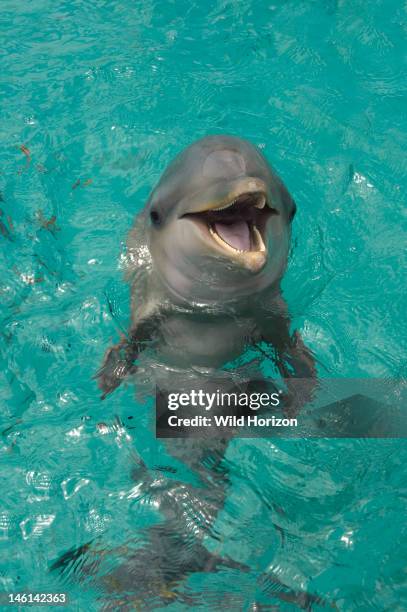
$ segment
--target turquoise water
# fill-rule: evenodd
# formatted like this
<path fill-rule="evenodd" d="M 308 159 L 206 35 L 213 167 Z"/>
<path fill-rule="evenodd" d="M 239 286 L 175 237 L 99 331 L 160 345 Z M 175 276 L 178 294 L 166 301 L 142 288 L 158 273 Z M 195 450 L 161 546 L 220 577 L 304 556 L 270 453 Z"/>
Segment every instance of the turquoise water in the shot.
<path fill-rule="evenodd" d="M 321 376 L 386 378 L 406 376 L 405 258 L 406 128 L 405 12 L 399 0 L 364 2 L 360 0 L 158 2 L 44 1 L 21 3 L 2 0 L 2 33 L 0 186 L 1 406 L 0 591 L 68 591 L 71 609 L 103 609 L 102 586 L 89 578 L 63 582 L 47 569 L 65 551 L 93 540 L 106 552 L 105 576 L 123 553 L 127 541 L 161 519 L 153 495 L 139 495 L 133 457 L 141 457 L 160 486 L 160 466 L 172 461 L 150 431 L 147 418 L 152 403 L 136 403 L 132 386 L 124 387 L 102 404 L 92 378 L 108 345 L 127 324 L 128 301 L 120 267 L 126 233 L 166 164 L 183 146 L 208 133 L 231 133 L 256 142 L 284 179 L 299 206 L 293 229 L 293 249 L 283 286 L 294 323 L 317 356 Z M 292 592 L 312 592 L 342 610 L 404 610 L 407 604 L 406 553 L 406 443 L 402 440 L 245 440 L 231 442 L 223 462 L 229 473 L 228 497 L 205 541 L 205 546 L 250 567 L 250 571 L 229 568 L 187 576 L 164 602 L 172 609 L 248 609 L 254 603 L 296 610 L 300 603 L 284 602 L 274 596 L 278 579 Z M 179 465 L 177 478 L 189 480 Z"/>

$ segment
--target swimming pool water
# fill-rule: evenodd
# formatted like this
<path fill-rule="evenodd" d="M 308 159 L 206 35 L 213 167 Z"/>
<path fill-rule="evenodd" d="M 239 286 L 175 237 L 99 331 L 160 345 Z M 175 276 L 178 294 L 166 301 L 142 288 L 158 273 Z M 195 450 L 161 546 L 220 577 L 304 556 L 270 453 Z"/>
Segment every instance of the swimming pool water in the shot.
<path fill-rule="evenodd" d="M 150 468 L 172 462 L 149 429 L 147 417 L 152 404 L 135 403 L 133 387 L 122 388 L 102 404 L 92 378 L 108 345 L 128 324 L 128 300 L 120 266 L 127 231 L 167 163 L 182 147 L 209 133 L 232 133 L 257 143 L 282 177 L 299 206 L 293 229 L 293 248 L 283 285 L 294 323 L 317 356 L 321 376 L 343 377 L 400 378 L 406 375 L 405 257 L 406 215 L 406 154 L 405 10 L 399 0 L 332 0 L 164 2 L 153 0 L 108 2 L 96 0 L 14 2 L 2 0 L 2 34 L 0 182 L 1 427 L 0 450 L 0 591 L 61 591 L 60 577 L 48 571 L 52 562 L 70 548 L 97 539 L 106 551 L 123 543 L 146 526 L 160 520 L 153 498 L 140 498 L 131 468 L 134 452 Z M 404 440 L 245 440 L 233 440 L 225 457 L 230 480 L 226 502 L 204 544 L 250 567 L 249 572 L 225 568 L 215 574 L 192 574 L 177 589 L 184 596 L 167 602 L 170 609 L 247 609 L 254 603 L 298 609 L 273 597 L 277 579 L 292 590 L 312 592 L 343 610 L 405 610 L 407 599 L 406 561 L 406 445 Z M 64 584 L 71 597 L 70 609 L 102 609 L 101 588 L 87 580 Z M 145 415 L 137 429 L 130 429 L 133 415 Z M 113 425 L 117 414 L 125 426 Z"/>

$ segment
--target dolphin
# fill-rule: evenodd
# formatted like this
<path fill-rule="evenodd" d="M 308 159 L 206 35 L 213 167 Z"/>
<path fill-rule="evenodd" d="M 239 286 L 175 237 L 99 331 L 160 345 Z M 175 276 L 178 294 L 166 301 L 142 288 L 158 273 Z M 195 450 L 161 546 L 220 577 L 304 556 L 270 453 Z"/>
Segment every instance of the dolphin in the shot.
<path fill-rule="evenodd" d="M 290 247 L 291 225 L 297 207 L 284 184 L 259 149 L 247 141 L 233 136 L 206 136 L 186 148 L 168 166 L 135 222 L 128 236 L 125 275 L 131 289 L 131 328 L 127 337 L 107 351 L 103 365 L 97 375 L 103 399 L 116 389 L 125 378 L 136 371 L 136 362 L 144 348 L 155 340 L 156 358 L 173 367 L 188 368 L 195 367 L 218 368 L 241 355 L 248 346 L 264 342 L 270 345 L 277 368 L 285 379 L 292 373 L 303 379 L 315 379 L 315 359 L 296 331 L 291 336 L 288 309 L 281 295 L 280 283 L 286 267 Z"/>
<path fill-rule="evenodd" d="M 315 359 L 298 332 L 291 334 L 288 310 L 281 293 L 280 283 L 286 267 L 290 246 L 291 226 L 297 207 L 284 184 L 259 149 L 246 140 L 228 135 L 204 137 L 185 149 L 169 164 L 134 223 L 127 240 L 125 275 L 131 294 L 131 322 L 128 334 L 107 351 L 96 377 L 104 400 L 125 380 L 137 380 L 137 372 L 145 352 L 153 352 L 155 384 L 167 390 L 194 388 L 253 388 L 251 367 L 244 365 L 233 372 L 226 371 L 221 367 L 239 358 L 249 346 L 257 347 L 270 359 L 285 379 L 299 377 L 310 381 L 300 395 L 293 393 L 287 409 L 294 414 L 312 393 L 316 378 Z M 156 478 L 140 459 L 137 477 L 141 491 L 153 498 L 165 519 L 163 524 L 149 528 L 146 546 L 132 555 L 106 578 L 115 593 L 136 591 L 146 605 L 148 599 L 162 596 L 163 602 L 175 597 L 174 587 L 191 572 L 214 571 L 221 566 L 249 571 L 244 564 L 209 553 L 203 545 L 204 536 L 209 532 L 225 499 L 228 477 L 222 459 L 231 435 L 225 432 L 218 440 L 203 436 L 202 440 L 166 440 L 168 452 L 186 465 L 198 478 L 196 485 L 161 474 Z M 80 551 L 70 551 L 54 564 L 54 568 L 64 569 L 77 562 L 78 556 L 90 554 L 88 545 Z"/>

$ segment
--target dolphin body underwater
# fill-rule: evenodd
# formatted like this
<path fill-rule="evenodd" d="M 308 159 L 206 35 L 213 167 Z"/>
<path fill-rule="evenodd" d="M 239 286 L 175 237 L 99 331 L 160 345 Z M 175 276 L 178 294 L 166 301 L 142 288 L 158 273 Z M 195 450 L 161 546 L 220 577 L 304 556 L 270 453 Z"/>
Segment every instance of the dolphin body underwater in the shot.
<path fill-rule="evenodd" d="M 156 364 L 154 371 L 155 383 L 164 389 L 178 391 L 189 387 L 258 390 L 258 380 L 253 384 L 251 366 L 243 366 L 234 372 L 222 370 L 222 365 L 237 359 L 250 347 L 268 347 L 267 356 L 286 381 L 296 377 L 310 381 L 302 396 L 292 393 L 286 412 L 294 415 L 311 395 L 316 376 L 314 358 L 297 333 L 291 335 L 288 310 L 280 292 L 280 282 L 286 267 L 290 244 L 291 224 L 297 208 L 286 187 L 256 147 L 240 138 L 222 135 L 206 137 L 194 143 L 178 155 L 167 168 L 150 196 L 144 209 L 137 216 L 127 239 L 126 277 L 131 289 L 131 326 L 128 335 L 108 350 L 97 376 L 104 400 L 126 379 L 137 381 L 137 371 L 145 349 L 153 353 Z M 191 573 L 216 571 L 221 567 L 250 571 L 243 563 L 208 552 L 203 543 L 225 501 L 228 473 L 222 462 L 231 434 L 225 431 L 222 436 L 203 435 L 201 439 L 169 439 L 164 442 L 169 454 L 178 459 L 193 473 L 197 485 L 177 480 L 175 474 L 157 476 L 140 461 L 135 475 L 143 492 L 154 498 L 164 521 L 147 529 L 143 546 L 127 544 L 123 562 L 100 579 L 110 596 L 112 609 L 134 609 L 134 602 L 142 602 L 142 610 L 177 601 L 189 603 L 176 587 Z M 75 567 L 85 574 L 102 573 L 104 553 L 92 553 L 92 543 L 62 556 L 52 567 L 64 572 Z M 285 589 L 275 578 L 280 598 L 307 608 L 314 597 Z"/>

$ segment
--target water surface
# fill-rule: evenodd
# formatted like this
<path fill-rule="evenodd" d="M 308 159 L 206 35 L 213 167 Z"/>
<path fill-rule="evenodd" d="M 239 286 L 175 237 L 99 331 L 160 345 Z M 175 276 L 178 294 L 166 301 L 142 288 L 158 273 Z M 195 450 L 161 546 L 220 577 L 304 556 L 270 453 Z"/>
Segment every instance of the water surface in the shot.
<path fill-rule="evenodd" d="M 294 323 L 320 362 L 320 376 L 398 378 L 406 374 L 405 266 L 406 180 L 405 12 L 400 1 L 301 0 L 266 2 L 251 0 L 193 2 L 48 0 L 20 3 L 2 0 L 2 33 L 0 185 L 1 415 L 0 586 L 3 591 L 61 590 L 58 576 L 48 574 L 50 563 L 67 550 L 99 537 L 106 551 L 125 542 L 161 518 L 152 498 L 139 498 L 131 466 L 135 452 L 158 479 L 157 466 L 172 463 L 147 426 L 151 404 L 136 403 L 132 387 L 119 389 L 109 402 L 101 403 L 92 378 L 108 343 L 127 325 L 128 303 L 120 265 L 126 233 L 166 164 L 182 147 L 209 133 L 230 133 L 247 138 L 259 146 L 283 178 L 298 204 L 292 254 L 283 285 Z M 204 544 L 251 567 L 249 573 L 225 568 L 215 574 L 192 574 L 177 589 L 185 598 L 167 602 L 170 609 L 222 609 L 246 609 L 255 601 L 289 610 L 297 608 L 274 597 L 277 578 L 293 591 L 311 591 L 343 610 L 404 609 L 406 604 L 406 446 L 403 440 L 234 440 L 224 457 L 230 480 L 228 498 Z M 71 609 L 101 609 L 98 589 L 85 585 L 67 585 L 72 597 Z M 128 429 L 135 414 L 146 416 L 140 429 Z M 113 426 L 117 414 L 125 427 Z"/>

